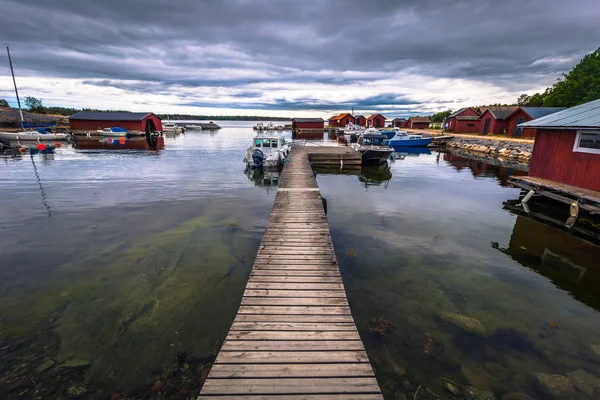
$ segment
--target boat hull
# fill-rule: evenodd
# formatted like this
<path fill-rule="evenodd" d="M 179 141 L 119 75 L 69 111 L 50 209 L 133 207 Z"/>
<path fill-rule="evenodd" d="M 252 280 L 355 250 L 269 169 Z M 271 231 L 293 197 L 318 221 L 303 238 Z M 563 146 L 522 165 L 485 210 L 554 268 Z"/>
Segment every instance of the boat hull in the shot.
<path fill-rule="evenodd" d="M 97 131 L 99 136 L 112 137 L 126 137 L 130 134 L 127 132 L 113 132 Z"/>
<path fill-rule="evenodd" d="M 380 131 L 379 133 L 385 136 L 389 139 L 391 139 L 396 135 L 396 131 L 392 130 L 383 130 L 385 131 Z"/>
<path fill-rule="evenodd" d="M 41 142 L 69 140 L 70 138 L 70 134 L 58 133 L 51 133 L 41 134 L 37 132 L 18 132 L 14 133 L 10 132 L 0 132 L 0 138 L 5 140 L 14 141 L 32 141 Z"/>
<path fill-rule="evenodd" d="M 382 164 L 386 162 L 389 158 L 393 152 L 393 149 L 386 150 L 378 149 L 367 149 L 363 150 L 359 150 L 362 154 L 362 162 L 366 164 Z"/>
<path fill-rule="evenodd" d="M 413 147 L 425 147 L 429 145 L 433 140 L 433 138 L 423 138 L 425 139 L 405 140 L 390 140 L 389 145 L 394 148 Z"/>

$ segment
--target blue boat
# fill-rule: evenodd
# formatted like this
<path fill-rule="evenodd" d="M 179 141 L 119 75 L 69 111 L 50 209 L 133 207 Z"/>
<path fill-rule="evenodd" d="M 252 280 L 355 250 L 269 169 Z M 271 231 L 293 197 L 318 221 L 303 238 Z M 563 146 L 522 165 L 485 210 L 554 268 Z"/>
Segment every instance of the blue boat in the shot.
<path fill-rule="evenodd" d="M 378 133 L 385 135 L 388 138 L 386 139 L 391 139 L 395 136 L 398 131 L 397 130 L 393 130 L 387 129 L 389 130 L 383 130 Z"/>
<path fill-rule="evenodd" d="M 432 142 L 434 138 L 424 138 L 419 134 L 415 134 L 403 131 L 395 132 L 395 136 L 389 140 L 389 146 L 395 148 L 393 149 L 404 147 L 426 147 Z"/>

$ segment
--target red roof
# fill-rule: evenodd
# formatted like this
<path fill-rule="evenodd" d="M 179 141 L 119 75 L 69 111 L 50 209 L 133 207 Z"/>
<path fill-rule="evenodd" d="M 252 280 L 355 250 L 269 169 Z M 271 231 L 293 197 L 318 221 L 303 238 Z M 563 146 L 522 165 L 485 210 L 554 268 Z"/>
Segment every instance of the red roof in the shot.
<path fill-rule="evenodd" d="M 431 122 L 429 118 L 427 117 L 410 117 L 409 120 L 413 122 L 420 123 L 429 123 Z"/>
<path fill-rule="evenodd" d="M 343 113 L 338 116 L 333 118 L 333 119 L 338 120 L 340 120 L 348 116 L 352 117 L 353 116 L 349 113 Z"/>
<path fill-rule="evenodd" d="M 385 119 L 385 117 L 383 115 L 379 114 L 375 114 L 370 116 L 366 119 L 368 120 L 369 120 L 369 121 L 374 119 L 379 116 Z"/>

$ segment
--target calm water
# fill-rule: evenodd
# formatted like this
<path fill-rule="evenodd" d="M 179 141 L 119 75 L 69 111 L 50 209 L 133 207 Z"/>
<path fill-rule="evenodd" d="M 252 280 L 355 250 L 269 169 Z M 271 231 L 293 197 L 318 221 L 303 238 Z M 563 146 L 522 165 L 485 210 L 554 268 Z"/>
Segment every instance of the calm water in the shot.
<path fill-rule="evenodd" d="M 83 392 L 82 398 L 192 398 L 198 391 L 235 314 L 274 199 L 276 176 L 247 177 L 241 160 L 253 134 L 252 123 L 220 121 L 223 128 L 215 133 L 189 133 L 165 139 L 164 150 L 155 151 L 75 149 L 65 145 L 51 154 L 6 155 L 0 159 L 0 341 L 0 393 L 11 398 L 59 398 L 66 392 L 71 398 Z M 431 392 L 447 397 L 443 378 L 501 395 L 519 391 L 536 398 L 545 396 L 534 375 L 542 373 L 566 375 L 581 369 L 600 377 L 600 358 L 589 346 L 600 345 L 599 247 L 503 209 L 503 201 L 519 198 L 519 190 L 505 186 L 506 177 L 516 171 L 489 166 L 480 161 L 437 153 L 399 156 L 388 169 L 367 169 L 360 176 L 318 174 L 318 182 L 328 202 L 328 217 L 352 310 L 386 398 L 411 397 L 421 384 L 420 398 Z M 373 317 L 392 325 L 382 337 L 368 327 Z M 565 397 L 594 398 L 593 385 L 591 397 L 572 387 Z"/>

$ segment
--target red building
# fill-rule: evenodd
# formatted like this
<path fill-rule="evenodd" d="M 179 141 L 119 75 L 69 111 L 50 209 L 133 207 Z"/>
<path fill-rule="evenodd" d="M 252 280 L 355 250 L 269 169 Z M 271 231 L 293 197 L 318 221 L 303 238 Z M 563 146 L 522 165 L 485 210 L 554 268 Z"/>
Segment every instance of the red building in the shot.
<path fill-rule="evenodd" d="M 404 118 L 396 118 L 392 120 L 392 125 L 393 127 L 402 128 L 406 128 L 407 126 L 407 120 Z"/>
<path fill-rule="evenodd" d="M 337 126 L 337 120 L 336 122 L 337 115 L 334 115 L 328 119 L 328 126 L 333 126 L 331 127 Z"/>
<path fill-rule="evenodd" d="M 520 124 L 564 110 L 564 107 L 519 107 L 508 116 L 508 126 L 507 135 L 514 137 L 535 137 L 535 128 L 527 128 L 519 127 Z"/>
<path fill-rule="evenodd" d="M 121 127 L 131 131 L 158 131 L 162 131 L 162 126 L 161 119 L 153 113 L 143 112 L 97 112 L 81 111 L 69 117 L 69 123 L 72 130 L 80 130 L 93 131 L 106 128 L 115 127 Z"/>
<path fill-rule="evenodd" d="M 449 116 L 447 122 L 447 129 L 449 132 L 464 133 L 478 133 L 480 126 L 480 115 L 478 111 L 472 108 L 462 108 Z"/>
<path fill-rule="evenodd" d="M 355 124 L 355 117 L 353 116 L 349 113 L 343 113 L 339 115 L 331 117 L 328 121 L 328 125 L 334 127 L 344 127 L 348 124 L 350 123 Z"/>
<path fill-rule="evenodd" d="M 429 118 L 427 117 L 410 117 L 408 120 L 407 124 L 407 128 L 414 129 L 428 129 L 431 122 Z"/>
<path fill-rule="evenodd" d="M 493 134 L 497 135 L 505 133 L 508 128 L 508 121 L 507 117 L 513 112 L 518 109 L 518 106 L 507 106 L 505 107 L 489 107 L 481 114 L 480 123 L 479 134 L 484 135 Z"/>
<path fill-rule="evenodd" d="M 523 124 L 523 128 L 535 128 L 535 142 L 529 170 L 530 176 L 549 180 L 600 192 L 600 99 L 591 102 L 555 113 Z"/>
<path fill-rule="evenodd" d="M 386 120 L 384 116 L 380 114 L 376 114 L 369 116 L 367 119 L 367 126 L 377 128 L 384 128 L 385 126 L 385 120 Z"/>
<path fill-rule="evenodd" d="M 297 132 L 308 131 L 314 131 L 318 130 L 323 131 L 324 129 L 324 120 L 321 118 L 293 118 L 292 121 L 292 130 Z"/>
<path fill-rule="evenodd" d="M 353 117 L 355 118 L 355 120 L 354 124 L 362 127 L 366 127 L 367 125 L 367 118 L 361 115 L 357 115 Z"/>

